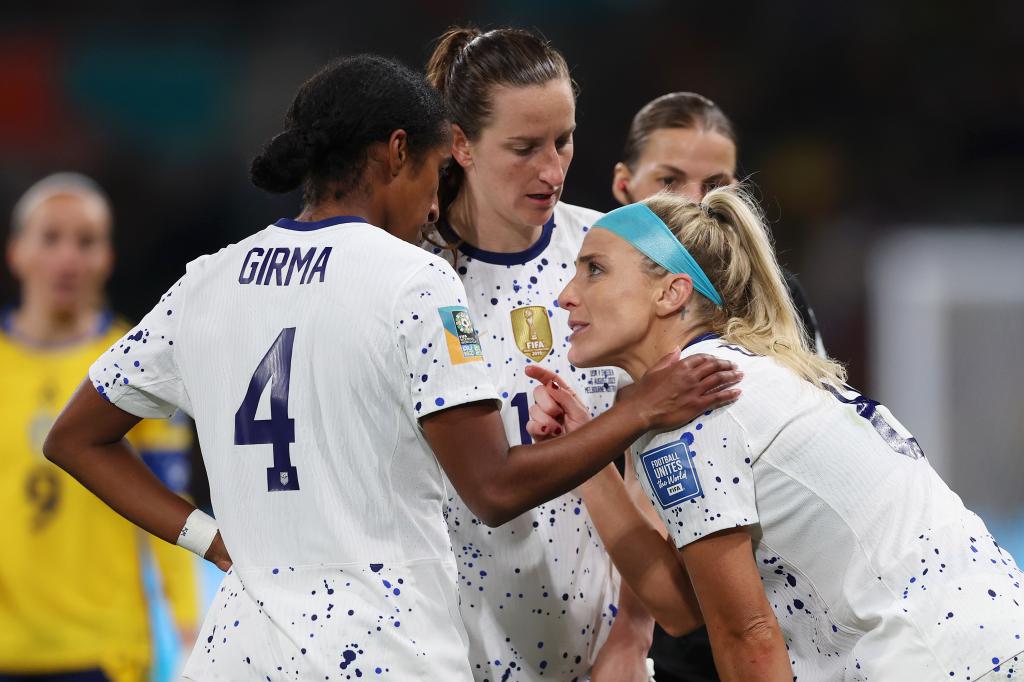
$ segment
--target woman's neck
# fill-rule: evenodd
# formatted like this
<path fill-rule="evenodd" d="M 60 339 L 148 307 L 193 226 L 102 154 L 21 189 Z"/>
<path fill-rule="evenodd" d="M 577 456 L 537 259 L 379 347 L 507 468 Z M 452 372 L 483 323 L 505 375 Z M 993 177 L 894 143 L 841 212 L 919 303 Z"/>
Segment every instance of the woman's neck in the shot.
<path fill-rule="evenodd" d="M 296 220 L 300 221 L 313 222 L 344 215 L 360 217 L 374 225 L 381 225 L 383 221 L 377 208 L 373 206 L 373 202 L 366 199 L 362 200 L 355 198 L 347 198 L 343 200 L 333 200 L 321 202 L 313 206 L 306 206 Z"/>
<path fill-rule="evenodd" d="M 528 249 L 540 238 L 544 225 L 523 225 L 508 221 L 478 197 L 466 185 L 449 207 L 447 218 L 449 226 L 461 239 L 482 250 L 500 253 L 515 253 Z"/>
<path fill-rule="evenodd" d="M 13 312 L 11 320 L 12 331 L 14 336 L 35 345 L 58 345 L 86 338 L 94 334 L 99 325 L 99 319 L 102 313 L 98 306 L 69 311 L 57 311 L 49 310 L 42 306 L 26 303 Z"/>
<path fill-rule="evenodd" d="M 626 370 L 634 381 L 638 380 L 642 377 L 664 357 L 675 350 L 682 350 L 694 339 L 713 330 L 705 322 L 694 322 L 673 317 L 672 319 L 658 319 L 651 327 L 645 338 L 631 349 L 627 357 L 621 359 L 616 364 Z"/>

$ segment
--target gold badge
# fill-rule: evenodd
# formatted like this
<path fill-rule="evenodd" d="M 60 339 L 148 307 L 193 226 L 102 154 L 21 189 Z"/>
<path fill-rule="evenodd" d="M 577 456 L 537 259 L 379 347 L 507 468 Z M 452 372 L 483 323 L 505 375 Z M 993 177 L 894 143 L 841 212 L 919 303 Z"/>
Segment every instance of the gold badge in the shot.
<path fill-rule="evenodd" d="M 515 309 L 510 312 L 513 332 L 516 344 L 522 353 L 535 362 L 543 360 L 552 349 L 552 333 L 546 308 L 542 306 L 529 306 Z"/>

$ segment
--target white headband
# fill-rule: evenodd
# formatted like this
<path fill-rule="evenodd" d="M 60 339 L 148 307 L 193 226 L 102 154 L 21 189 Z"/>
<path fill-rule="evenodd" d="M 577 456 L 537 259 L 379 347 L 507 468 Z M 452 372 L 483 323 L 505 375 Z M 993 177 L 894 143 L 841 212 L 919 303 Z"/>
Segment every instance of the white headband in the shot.
<path fill-rule="evenodd" d="M 97 183 L 89 177 L 79 173 L 71 172 L 59 172 L 48 176 L 36 182 L 25 192 L 15 205 L 12 214 L 12 233 L 17 234 L 23 229 L 30 214 L 40 205 L 51 197 L 62 194 L 76 194 L 99 199 L 110 213 L 110 204 L 107 195 Z"/>

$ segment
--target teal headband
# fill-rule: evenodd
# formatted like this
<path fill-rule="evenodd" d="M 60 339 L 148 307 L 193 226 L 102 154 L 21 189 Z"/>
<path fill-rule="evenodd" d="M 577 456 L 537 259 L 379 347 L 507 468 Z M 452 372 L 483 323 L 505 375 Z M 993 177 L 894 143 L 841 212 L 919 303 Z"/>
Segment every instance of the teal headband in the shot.
<path fill-rule="evenodd" d="M 673 274 L 687 274 L 691 278 L 694 288 L 717 306 L 722 306 L 722 299 L 700 266 L 662 220 L 644 203 L 634 203 L 614 210 L 606 214 L 596 221 L 593 226 L 608 230 L 625 240 L 653 261 Z"/>

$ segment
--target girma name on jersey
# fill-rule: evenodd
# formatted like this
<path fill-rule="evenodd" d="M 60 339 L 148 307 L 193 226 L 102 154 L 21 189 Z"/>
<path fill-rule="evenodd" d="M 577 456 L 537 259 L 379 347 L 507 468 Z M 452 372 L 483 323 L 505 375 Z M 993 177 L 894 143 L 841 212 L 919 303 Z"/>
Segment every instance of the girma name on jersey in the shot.
<path fill-rule="evenodd" d="M 289 286 L 296 274 L 295 284 L 309 284 L 318 274 L 320 283 L 325 281 L 326 270 L 332 247 L 311 247 L 304 250 L 298 247 L 279 247 L 267 248 L 255 247 L 249 250 L 243 261 L 238 280 L 240 284 L 270 285 L 272 281 L 277 286 Z"/>

